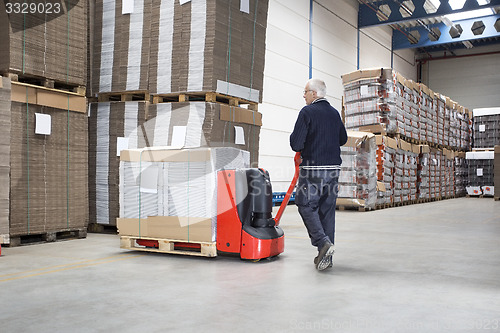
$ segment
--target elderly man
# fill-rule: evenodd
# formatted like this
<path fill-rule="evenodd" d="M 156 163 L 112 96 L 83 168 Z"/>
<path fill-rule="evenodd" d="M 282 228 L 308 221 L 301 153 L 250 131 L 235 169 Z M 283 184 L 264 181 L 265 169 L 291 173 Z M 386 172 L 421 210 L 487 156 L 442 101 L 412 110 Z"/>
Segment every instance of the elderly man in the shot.
<path fill-rule="evenodd" d="M 302 161 L 300 165 L 300 172 L 295 199 L 296 205 L 306 227 L 313 246 L 318 247 L 318 255 L 314 260 L 317 269 L 321 271 L 333 266 L 335 222 L 335 212 L 338 189 L 338 177 L 342 161 L 340 155 L 340 147 L 347 142 L 347 133 L 338 111 L 326 101 L 326 84 L 320 79 L 311 79 L 306 83 L 303 96 L 307 104 L 300 111 L 290 138 L 291 149 L 301 153 Z"/>

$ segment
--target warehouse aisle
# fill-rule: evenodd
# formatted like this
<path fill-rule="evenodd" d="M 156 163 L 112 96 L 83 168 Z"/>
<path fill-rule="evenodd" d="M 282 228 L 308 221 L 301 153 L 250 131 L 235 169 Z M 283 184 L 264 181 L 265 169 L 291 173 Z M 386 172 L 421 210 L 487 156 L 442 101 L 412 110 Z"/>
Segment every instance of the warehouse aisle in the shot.
<path fill-rule="evenodd" d="M 316 271 L 312 262 L 316 252 L 311 246 L 295 206 L 289 206 L 282 219 L 286 237 L 286 252 L 275 260 L 252 263 L 229 257 L 199 258 L 119 250 L 119 240 L 117 235 L 89 234 L 87 239 L 3 249 L 0 261 L 0 297 L 2 301 L 0 320 L 4 332 L 223 332 L 259 332 L 330 331 L 353 332 L 435 332 L 500 328 L 498 312 L 500 305 L 500 203 L 486 198 L 462 198 L 368 212 L 344 211 L 337 213 L 335 269 L 323 272 Z"/>

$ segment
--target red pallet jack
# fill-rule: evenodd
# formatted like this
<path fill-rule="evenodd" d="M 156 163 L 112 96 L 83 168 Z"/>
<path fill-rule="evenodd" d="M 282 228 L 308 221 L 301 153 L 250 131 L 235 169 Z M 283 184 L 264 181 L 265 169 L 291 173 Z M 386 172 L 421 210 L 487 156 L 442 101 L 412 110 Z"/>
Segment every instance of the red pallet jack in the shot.
<path fill-rule="evenodd" d="M 299 175 L 300 153 L 296 153 L 294 158 L 295 168 L 295 174 L 277 213 L 275 218 L 272 218 L 272 191 L 269 174 L 266 170 L 259 168 L 251 168 L 228 170 L 222 170 L 217 173 L 217 224 L 216 245 L 217 253 L 238 255 L 243 259 L 255 261 L 266 258 L 274 258 L 284 251 L 284 232 L 279 226 L 280 220 L 293 192 Z M 174 242 L 175 250 L 200 250 L 200 243 Z M 151 248 L 159 248 L 158 240 L 137 239 L 136 244 Z"/>
<path fill-rule="evenodd" d="M 224 170 L 218 172 L 217 233 L 217 251 L 222 253 L 239 254 L 240 258 L 256 261 L 261 259 L 275 257 L 284 251 L 284 232 L 278 225 L 295 187 L 299 175 L 300 153 L 296 153 L 294 158 L 295 166 L 295 174 L 277 213 L 276 217 L 272 219 L 272 190 L 268 172 L 259 168 Z"/>

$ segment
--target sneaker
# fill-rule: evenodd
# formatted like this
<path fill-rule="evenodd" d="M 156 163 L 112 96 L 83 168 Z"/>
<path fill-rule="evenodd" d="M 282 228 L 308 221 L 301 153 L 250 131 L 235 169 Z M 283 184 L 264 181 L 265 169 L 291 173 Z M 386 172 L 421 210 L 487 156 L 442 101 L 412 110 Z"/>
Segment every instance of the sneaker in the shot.
<path fill-rule="evenodd" d="M 322 247 L 320 251 L 316 260 L 316 268 L 321 271 L 329 267 L 332 262 L 332 256 L 334 252 L 334 246 L 331 242 L 327 241 Z"/>
<path fill-rule="evenodd" d="M 330 257 L 330 261 L 328 267 L 329 268 L 333 267 L 333 255 Z M 314 258 L 314 265 L 317 265 L 318 261 L 318 256 Z"/>

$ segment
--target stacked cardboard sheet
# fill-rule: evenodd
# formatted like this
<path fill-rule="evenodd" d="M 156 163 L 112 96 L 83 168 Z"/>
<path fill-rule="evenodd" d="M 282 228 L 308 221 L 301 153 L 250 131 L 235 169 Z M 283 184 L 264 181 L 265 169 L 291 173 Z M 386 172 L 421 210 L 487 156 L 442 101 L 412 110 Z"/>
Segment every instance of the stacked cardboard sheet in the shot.
<path fill-rule="evenodd" d="M 10 236 L 17 236 L 86 228 L 88 221 L 88 172 L 87 117 L 84 109 L 78 112 L 35 104 L 35 96 L 13 96 L 10 112 L 11 118 L 10 159 L 11 170 L 10 193 Z M 28 99 L 31 103 L 16 102 L 14 100 Z M 51 96 L 53 101 L 65 97 Z M 67 98 L 62 102 L 69 103 Z"/>
<path fill-rule="evenodd" d="M 93 81 L 92 85 L 94 93 L 129 90 L 148 90 L 153 94 L 165 94 L 175 92 L 202 91 L 214 91 L 256 102 L 262 101 L 262 95 L 268 1 L 250 1 L 248 8 L 240 7 L 240 1 L 211 0 L 207 1 L 181 1 L 165 0 L 157 1 L 145 0 L 133 1 L 133 5 L 128 10 L 125 5 L 127 1 L 101 0 L 96 3 L 95 15 L 96 23 L 94 47 L 96 56 L 93 63 Z"/>
<path fill-rule="evenodd" d="M 0 125 L 2 129 L 0 132 L 0 154 L 3 156 L 0 160 L 0 244 L 9 242 L 9 200 L 10 178 L 10 146 L 11 124 L 11 116 L 10 112 L 11 108 L 11 84 L 9 78 L 0 77 Z"/>
<path fill-rule="evenodd" d="M 117 223 L 121 235 L 172 239 L 193 241 L 214 241 L 216 233 L 217 213 L 217 171 L 222 169 L 245 168 L 249 166 L 249 156 L 248 152 L 233 148 L 222 148 L 181 149 L 151 148 L 122 151 L 120 166 L 120 217 Z"/>
<path fill-rule="evenodd" d="M 89 223 L 95 223 L 116 225 L 116 219 L 119 215 L 119 163 L 121 150 L 148 146 L 147 136 L 143 135 L 149 102 L 132 102 L 117 102 L 95 103 L 90 104 L 89 128 Z"/>
<path fill-rule="evenodd" d="M 49 11 L 49 3 L 42 3 L 37 6 L 37 13 L 24 15 L 15 13 L 7 14 L 4 3 L 0 3 L 0 43 L 2 47 L 0 51 L 0 72 L 7 72 L 54 80 L 63 83 L 75 85 L 85 85 L 86 77 L 87 26 L 87 0 L 65 0 L 63 6 L 61 2 L 51 2 Z M 61 7 L 54 7 L 54 3 Z M 60 10 L 57 14 L 57 8 Z"/>

